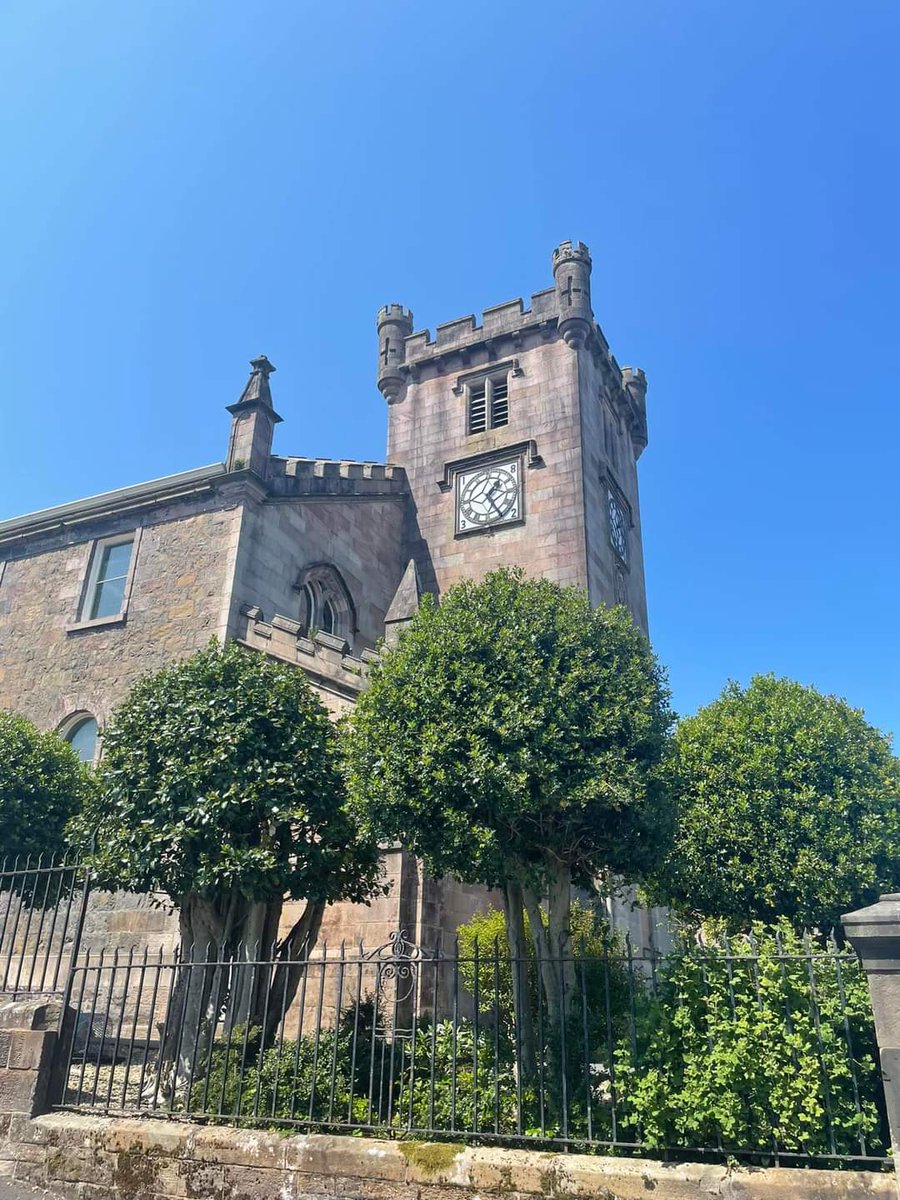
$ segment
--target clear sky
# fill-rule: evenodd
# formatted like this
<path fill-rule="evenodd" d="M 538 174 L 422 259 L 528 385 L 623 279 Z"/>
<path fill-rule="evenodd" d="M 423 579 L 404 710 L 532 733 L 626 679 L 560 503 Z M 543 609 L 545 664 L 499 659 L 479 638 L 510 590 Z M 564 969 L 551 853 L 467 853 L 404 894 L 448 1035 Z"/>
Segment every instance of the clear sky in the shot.
<path fill-rule="evenodd" d="M 550 249 L 570 236 L 592 247 L 594 308 L 618 360 L 648 371 L 650 444 L 640 464 L 651 631 L 683 714 L 714 697 L 726 680 L 772 670 L 844 695 L 882 727 L 900 732 L 897 520 L 900 114 L 900 7 L 895 0 L 580 0 L 567 4 L 498 0 L 305 3 L 301 0 L 5 0 L 0 7 L 0 518 L 219 460 L 250 357 L 264 351 L 276 365 L 279 452 L 374 459 L 384 456 L 385 406 L 375 387 L 375 310 L 387 300 L 410 305 L 420 329 L 550 285 Z"/>

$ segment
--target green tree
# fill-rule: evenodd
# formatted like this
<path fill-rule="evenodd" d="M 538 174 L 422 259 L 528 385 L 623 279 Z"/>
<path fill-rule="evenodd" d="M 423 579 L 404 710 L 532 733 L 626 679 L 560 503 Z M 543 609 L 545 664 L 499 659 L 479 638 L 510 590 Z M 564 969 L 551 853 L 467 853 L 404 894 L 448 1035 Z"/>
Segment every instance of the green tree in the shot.
<path fill-rule="evenodd" d="M 67 849 L 64 832 L 67 823 L 80 809 L 91 789 L 91 776 L 70 746 L 55 733 L 41 731 L 25 718 L 9 711 L 0 711 L 0 861 L 6 859 L 9 866 L 18 858 L 42 856 L 46 859 Z"/>
<path fill-rule="evenodd" d="M 732 926 L 745 927 L 752 918 L 771 922 L 783 916 L 800 926 L 830 930 L 838 924 L 840 913 L 900 886 L 900 768 L 886 737 L 866 722 L 861 710 L 795 682 L 770 676 L 756 676 L 745 689 L 730 682 L 719 699 L 676 726 L 672 767 L 681 805 L 674 843 L 653 892 L 695 921 L 710 917 L 725 918 Z"/>
<path fill-rule="evenodd" d="M 558 1015 L 561 965 L 568 948 L 572 885 L 591 886 L 602 871 L 633 880 L 653 866 L 667 839 L 669 806 L 659 768 L 671 720 L 664 678 L 648 644 L 623 608 L 592 608 L 583 592 L 544 580 L 525 579 L 522 570 L 501 569 L 479 582 L 462 582 L 449 590 L 439 606 L 428 597 L 393 651 L 386 652 L 350 719 L 346 744 L 350 792 L 372 812 L 379 837 L 400 840 L 423 859 L 431 873 L 502 888 L 511 949 L 518 962 L 526 962 L 523 909 L 527 910 L 550 1012 Z M 516 1011 L 523 1013 L 524 979 L 517 979 Z M 547 902 L 547 922 L 539 916 L 543 897 Z"/>
<path fill-rule="evenodd" d="M 365 836 L 346 799 L 337 763 L 335 729 L 302 672 L 230 643 L 224 647 L 215 644 L 138 682 L 106 727 L 97 791 L 76 824 L 73 835 L 84 845 L 94 828 L 102 830 L 92 859 L 101 883 L 138 892 L 164 892 L 179 911 L 183 957 L 215 944 L 228 955 L 274 946 L 284 899 L 307 901 L 302 914 L 274 951 L 279 962 L 270 990 L 270 1027 L 293 995 L 301 969 L 296 959 L 314 944 L 326 905 L 337 900 L 366 901 L 378 887 L 379 856 L 376 844 Z M 265 972 L 243 971 L 244 993 L 231 999 L 233 1021 L 257 1023 L 264 1004 Z M 198 1020 L 211 991 L 211 973 L 197 970 L 188 973 L 205 982 L 185 1005 L 188 1022 Z"/>

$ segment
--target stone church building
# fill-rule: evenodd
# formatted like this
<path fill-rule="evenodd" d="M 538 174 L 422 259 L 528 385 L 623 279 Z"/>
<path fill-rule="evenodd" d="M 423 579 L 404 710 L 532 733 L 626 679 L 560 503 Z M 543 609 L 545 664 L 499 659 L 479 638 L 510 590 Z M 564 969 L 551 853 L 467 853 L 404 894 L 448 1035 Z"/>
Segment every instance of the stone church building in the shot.
<path fill-rule="evenodd" d="M 564 242 L 552 253 L 553 285 L 532 295 L 528 308 L 520 298 L 424 331 L 415 331 L 411 310 L 392 303 L 377 313 L 377 385 L 387 405 L 387 461 L 378 463 L 272 455 L 276 410 L 268 358 L 258 357 L 239 400 L 228 407 L 232 422 L 222 462 L 0 522 L 0 704 L 64 735 L 87 760 L 100 754 L 104 722 L 139 676 L 205 645 L 212 636 L 234 640 L 304 669 L 323 701 L 336 714 L 354 703 L 381 638 L 391 641 L 416 610 L 422 591 L 441 594 L 456 581 L 507 564 L 587 589 L 593 603 L 626 603 L 640 628 L 647 624 L 636 463 L 647 443 L 644 372 L 618 365 L 592 313 L 590 253 L 583 243 Z M 385 855 L 392 893 L 364 910 L 341 904 L 329 911 L 322 936 L 363 938 L 373 947 L 401 926 L 422 946 L 446 937 L 484 901 L 478 890 L 427 880 L 414 858 L 397 847 Z M 111 911 L 105 932 L 129 945 L 140 922 L 140 903 L 125 919 Z M 623 906 L 618 913 L 640 945 L 652 940 L 651 917 Z M 167 936 L 165 914 L 143 909 L 145 926 Z"/>

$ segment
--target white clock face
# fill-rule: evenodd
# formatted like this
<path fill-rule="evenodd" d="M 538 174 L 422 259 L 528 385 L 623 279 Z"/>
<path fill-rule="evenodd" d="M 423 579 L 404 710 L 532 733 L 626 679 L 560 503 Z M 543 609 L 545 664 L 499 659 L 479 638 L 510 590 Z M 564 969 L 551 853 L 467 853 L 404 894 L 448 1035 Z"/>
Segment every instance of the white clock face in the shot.
<path fill-rule="evenodd" d="M 460 472 L 457 478 L 457 533 L 490 527 L 521 519 L 522 512 L 520 461 L 514 460 L 506 463 L 497 464 L 466 472 Z"/>
<path fill-rule="evenodd" d="M 628 562 L 628 544 L 627 521 L 624 513 L 617 499 L 611 491 L 608 491 L 608 504 L 610 539 L 612 546 L 624 562 Z"/>

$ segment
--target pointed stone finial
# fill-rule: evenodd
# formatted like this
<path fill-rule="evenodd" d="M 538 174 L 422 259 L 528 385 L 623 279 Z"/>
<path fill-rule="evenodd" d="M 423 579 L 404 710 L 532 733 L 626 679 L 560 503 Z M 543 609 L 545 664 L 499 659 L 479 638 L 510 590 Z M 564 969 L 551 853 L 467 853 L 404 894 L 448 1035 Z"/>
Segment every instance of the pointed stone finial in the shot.
<path fill-rule="evenodd" d="M 265 479 L 268 474 L 274 427 L 281 419 L 274 409 L 269 381 L 275 367 L 264 354 L 251 360 L 252 372 L 238 401 L 226 408 L 233 418 L 231 435 L 225 467 L 230 471 L 248 469 Z"/>
<path fill-rule="evenodd" d="M 276 369 L 264 354 L 250 360 L 252 372 L 238 402 L 240 404 L 255 402 L 266 404 L 269 408 L 273 406 L 269 381 L 269 377 Z"/>

